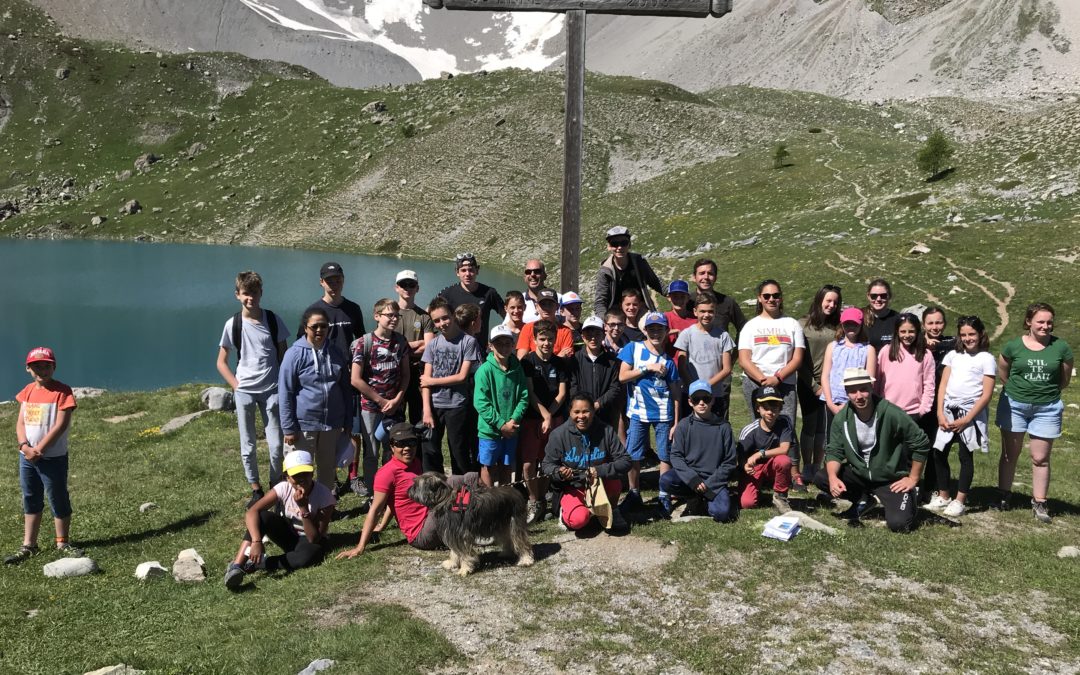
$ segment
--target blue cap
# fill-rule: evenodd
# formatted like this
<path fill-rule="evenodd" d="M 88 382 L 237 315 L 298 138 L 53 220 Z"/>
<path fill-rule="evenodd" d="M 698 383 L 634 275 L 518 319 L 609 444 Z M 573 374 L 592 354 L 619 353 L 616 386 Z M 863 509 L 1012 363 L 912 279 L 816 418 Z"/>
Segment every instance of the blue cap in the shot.
<path fill-rule="evenodd" d="M 699 379 L 690 384 L 688 397 L 692 397 L 696 393 L 705 392 L 712 396 L 712 386 L 707 381 Z"/>
<path fill-rule="evenodd" d="M 664 314 L 657 312 L 650 312 L 644 316 L 644 326 L 648 327 L 650 325 L 662 325 L 666 327 L 669 325 L 666 317 Z"/>
<path fill-rule="evenodd" d="M 683 280 L 674 280 L 668 285 L 667 294 L 670 295 L 671 293 L 680 292 L 689 294 L 689 287 L 687 282 Z"/>

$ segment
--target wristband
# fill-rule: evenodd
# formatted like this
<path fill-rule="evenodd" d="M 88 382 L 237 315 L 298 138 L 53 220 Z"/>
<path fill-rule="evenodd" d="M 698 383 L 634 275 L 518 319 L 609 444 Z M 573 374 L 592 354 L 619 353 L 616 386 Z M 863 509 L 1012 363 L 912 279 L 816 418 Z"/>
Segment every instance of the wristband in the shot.
<path fill-rule="evenodd" d="M 19 443 L 18 448 L 19 450 L 20 448 L 20 451 L 23 446 L 30 446 L 30 443 L 27 441 L 23 441 Z"/>

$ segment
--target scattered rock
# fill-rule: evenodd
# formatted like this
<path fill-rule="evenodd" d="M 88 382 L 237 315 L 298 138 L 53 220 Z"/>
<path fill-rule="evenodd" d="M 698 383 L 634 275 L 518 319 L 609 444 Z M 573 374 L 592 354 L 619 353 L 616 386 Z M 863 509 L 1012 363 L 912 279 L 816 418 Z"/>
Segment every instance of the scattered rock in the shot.
<path fill-rule="evenodd" d="M 837 535 L 841 532 L 835 528 L 824 524 L 805 513 L 800 511 L 792 511 L 787 515 L 794 515 L 798 516 L 800 528 L 810 530 L 821 532 L 831 535 Z"/>
<path fill-rule="evenodd" d="M 174 418 L 170 420 L 160 427 L 159 433 L 164 435 L 175 431 L 185 426 L 194 420 L 209 412 L 209 410 L 204 410 Z"/>
<path fill-rule="evenodd" d="M 0 202 L 0 221 L 3 221 L 13 217 L 19 213 L 19 209 L 18 205 L 13 203 L 10 201 Z"/>
<path fill-rule="evenodd" d="M 91 219 L 91 225 L 95 226 L 99 226 L 103 224 L 108 219 L 104 216 L 95 215 Z"/>
<path fill-rule="evenodd" d="M 733 241 L 729 244 L 729 248 L 735 248 L 750 247 L 760 243 L 761 239 L 756 235 L 746 239 L 738 241 Z"/>
<path fill-rule="evenodd" d="M 151 165 L 157 162 L 160 158 L 153 153 L 146 153 L 139 156 L 134 162 L 134 168 L 141 173 L 148 173 Z"/>
<path fill-rule="evenodd" d="M 453 79 L 454 77 L 453 73 L 447 72 L 448 71 L 443 71 L 441 72 L 440 73 L 440 79 L 447 80 Z"/>
<path fill-rule="evenodd" d="M 931 249 L 923 243 L 916 243 L 909 251 L 909 255 L 927 254 L 931 252 Z"/>
<path fill-rule="evenodd" d="M 222 411 L 235 410 L 235 405 L 233 392 L 227 389 L 219 387 L 209 387 L 201 392 L 200 397 L 209 410 Z"/>
<path fill-rule="evenodd" d="M 107 390 L 99 388 L 87 387 L 76 387 L 72 390 L 76 399 L 85 398 L 94 398 L 107 393 Z"/>
<path fill-rule="evenodd" d="M 194 548 L 181 551 L 173 565 L 172 573 L 175 580 L 179 582 L 201 582 L 205 581 L 204 561 Z"/>
<path fill-rule="evenodd" d="M 120 215 L 134 215 L 142 210 L 142 206 L 138 201 L 133 199 L 126 202 L 119 210 Z"/>
<path fill-rule="evenodd" d="M 994 214 L 996 215 L 985 216 L 980 219 L 980 222 L 987 223 L 995 223 L 1004 220 L 1004 214 Z"/>
<path fill-rule="evenodd" d="M 136 669 L 123 663 L 112 666 L 109 666 L 93 671 L 85 673 L 84 675 L 143 675 L 146 671 Z"/>
<path fill-rule="evenodd" d="M 64 67 L 56 69 L 55 74 L 56 78 L 60 80 L 66 80 L 70 74 L 70 69 Z"/>
<path fill-rule="evenodd" d="M 147 502 L 140 505 L 139 509 L 140 513 L 146 513 L 150 511 L 158 508 L 157 504 L 153 502 Z"/>
<path fill-rule="evenodd" d="M 87 557 L 81 557 L 77 558 L 62 558 L 49 563 L 43 566 L 44 575 L 48 577 L 58 578 L 62 578 L 87 575 L 99 571 L 95 561 Z"/>
<path fill-rule="evenodd" d="M 1057 557 L 1062 558 L 1075 558 L 1080 557 L 1080 548 L 1073 546 L 1063 546 L 1057 553 Z"/>
<path fill-rule="evenodd" d="M 187 148 L 185 155 L 186 154 L 189 158 L 193 158 L 197 156 L 207 149 L 207 147 L 204 143 L 200 142 L 196 142 Z"/>
<path fill-rule="evenodd" d="M 313 661 L 303 670 L 298 673 L 298 675 L 314 675 L 314 674 L 331 668 L 336 665 L 336 661 L 329 659 L 318 659 Z"/>
<path fill-rule="evenodd" d="M 145 416 L 147 413 L 145 410 L 130 414 L 103 418 L 103 421 L 112 424 L 116 424 L 135 419 Z"/>
<path fill-rule="evenodd" d="M 125 170 L 115 174 L 116 181 L 125 181 L 131 178 L 134 173 L 130 170 Z"/>
<path fill-rule="evenodd" d="M 378 99 L 377 101 L 373 101 L 364 106 L 361 110 L 362 113 L 370 115 L 385 112 L 387 109 L 385 102 Z"/>
<path fill-rule="evenodd" d="M 40 613 L 40 609 L 31 609 L 25 610 L 26 618 L 31 619 L 35 618 Z"/>
<path fill-rule="evenodd" d="M 137 566 L 134 576 L 140 580 L 146 580 L 150 578 L 162 577 L 168 574 L 168 570 L 161 565 L 159 561 L 148 561 L 142 563 Z"/>

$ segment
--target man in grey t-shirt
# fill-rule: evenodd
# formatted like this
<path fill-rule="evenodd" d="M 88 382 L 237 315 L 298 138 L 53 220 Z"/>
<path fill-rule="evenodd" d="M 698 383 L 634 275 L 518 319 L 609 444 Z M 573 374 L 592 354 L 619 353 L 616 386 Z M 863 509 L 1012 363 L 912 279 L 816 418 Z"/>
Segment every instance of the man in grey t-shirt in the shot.
<path fill-rule="evenodd" d="M 705 380 L 712 386 L 713 399 L 712 412 L 723 420 L 727 421 L 730 398 L 730 377 L 732 369 L 732 353 L 735 348 L 734 342 L 723 327 L 715 325 L 715 297 L 710 292 L 700 295 L 693 311 L 698 322 L 680 332 L 675 342 L 676 360 L 680 370 L 680 377 L 685 381 Z"/>

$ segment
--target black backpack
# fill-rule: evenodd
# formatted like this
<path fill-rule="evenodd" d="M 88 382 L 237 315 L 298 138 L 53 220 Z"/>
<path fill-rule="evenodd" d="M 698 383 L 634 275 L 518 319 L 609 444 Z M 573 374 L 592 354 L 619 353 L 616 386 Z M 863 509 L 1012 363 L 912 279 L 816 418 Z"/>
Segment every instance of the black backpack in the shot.
<path fill-rule="evenodd" d="M 238 312 L 232 316 L 231 336 L 233 344 L 236 348 L 238 364 L 240 359 L 242 348 L 242 312 Z M 276 316 L 269 310 L 263 308 L 263 320 L 268 326 L 275 352 L 279 363 L 282 357 L 277 353 L 279 341 L 278 338 L 278 321 Z"/>

